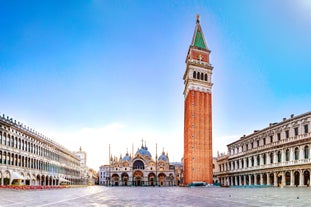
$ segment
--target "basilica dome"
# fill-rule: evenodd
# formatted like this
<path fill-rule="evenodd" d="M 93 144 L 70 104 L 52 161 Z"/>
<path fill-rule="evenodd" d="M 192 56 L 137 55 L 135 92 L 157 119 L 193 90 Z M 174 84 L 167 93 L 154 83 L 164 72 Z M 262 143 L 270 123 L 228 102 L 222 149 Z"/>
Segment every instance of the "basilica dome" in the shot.
<path fill-rule="evenodd" d="M 149 152 L 147 147 L 145 146 L 144 148 L 143 144 L 139 150 L 138 148 L 138 152 L 137 150 L 136 155 L 146 156 L 151 157 L 151 153 Z"/>
<path fill-rule="evenodd" d="M 163 151 L 161 156 L 159 156 L 158 161 L 162 160 L 166 162 L 168 160 L 167 157 Z"/>
<path fill-rule="evenodd" d="M 122 161 L 128 161 L 128 163 L 131 159 L 131 158 L 127 152 L 126 154 L 123 158 Z"/>

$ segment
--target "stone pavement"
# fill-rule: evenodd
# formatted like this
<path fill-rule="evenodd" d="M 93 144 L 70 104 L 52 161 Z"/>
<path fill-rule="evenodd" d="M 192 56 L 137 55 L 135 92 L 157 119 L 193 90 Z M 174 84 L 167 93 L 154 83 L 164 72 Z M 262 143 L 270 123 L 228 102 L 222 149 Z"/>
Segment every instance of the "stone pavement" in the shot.
<path fill-rule="evenodd" d="M 32 191 L 0 189 L 0 207 L 41 207 L 45 206 L 60 207 L 91 206 L 95 207 L 114 206 L 188 206 L 203 207 L 252 206 L 265 206 L 269 207 L 276 206 L 311 206 L 311 188 L 245 188 L 200 187 L 195 187 L 191 188 L 187 187 L 114 187 L 92 186 L 93 187 L 60 189 L 56 190 L 38 190 Z"/>

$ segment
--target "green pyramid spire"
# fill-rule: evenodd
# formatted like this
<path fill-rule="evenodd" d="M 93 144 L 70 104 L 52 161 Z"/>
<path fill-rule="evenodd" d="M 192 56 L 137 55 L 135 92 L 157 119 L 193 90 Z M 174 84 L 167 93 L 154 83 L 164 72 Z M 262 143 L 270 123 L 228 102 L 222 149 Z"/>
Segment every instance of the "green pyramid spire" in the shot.
<path fill-rule="evenodd" d="M 205 49 L 207 49 L 205 44 L 204 41 L 201 31 L 197 30 L 194 43 L 194 46 Z"/>
<path fill-rule="evenodd" d="M 205 41 L 204 37 L 200 24 L 200 17 L 201 16 L 197 15 L 196 25 L 192 41 L 192 46 L 195 46 L 202 49 L 208 49 L 206 44 Z"/>

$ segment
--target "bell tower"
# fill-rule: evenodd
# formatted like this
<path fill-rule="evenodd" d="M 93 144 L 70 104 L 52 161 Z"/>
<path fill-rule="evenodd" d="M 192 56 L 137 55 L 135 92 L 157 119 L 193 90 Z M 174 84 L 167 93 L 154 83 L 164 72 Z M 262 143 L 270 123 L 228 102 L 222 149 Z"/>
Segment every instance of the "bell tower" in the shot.
<path fill-rule="evenodd" d="M 184 184 L 188 185 L 195 182 L 205 182 L 211 184 L 213 183 L 213 178 L 212 135 L 212 72 L 213 68 L 209 59 L 210 51 L 207 46 L 200 23 L 200 16 L 197 14 L 196 24 L 192 41 L 187 54 L 186 61 L 186 69 L 183 78 L 185 86 L 183 94 L 184 94 Z"/>

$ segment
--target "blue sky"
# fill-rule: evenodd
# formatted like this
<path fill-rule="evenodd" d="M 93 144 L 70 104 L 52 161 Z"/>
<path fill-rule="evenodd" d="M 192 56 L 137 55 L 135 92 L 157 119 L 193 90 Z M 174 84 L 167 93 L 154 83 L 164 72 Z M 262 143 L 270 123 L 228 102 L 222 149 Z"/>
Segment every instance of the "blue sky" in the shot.
<path fill-rule="evenodd" d="M 213 74 L 213 150 L 215 155 L 226 150 L 226 145 L 253 130 L 267 127 L 270 122 L 277 122 L 293 114 L 299 114 L 310 111 L 311 89 L 310 79 L 311 75 L 311 2 L 306 0 L 291 1 L 287 0 L 260 1 L 250 0 L 227 1 L 223 0 L 199 1 L 109 1 L 102 0 L 83 1 L 0 1 L 0 79 L 1 93 L 0 112 L 10 116 L 45 134 L 71 150 L 76 150 L 81 146 L 88 154 L 88 165 L 96 169 L 107 162 L 109 144 L 114 155 L 124 155 L 127 150 L 132 153 L 132 143 L 135 152 L 144 138 L 152 154 L 155 155 L 155 144 L 158 143 L 158 155 L 163 149 L 169 153 L 170 161 L 179 161 L 183 155 L 183 82 L 182 77 L 185 70 L 185 58 L 194 32 L 196 13 L 201 14 L 201 24 L 207 44 L 211 52 L 211 62 L 214 67 Z"/>

